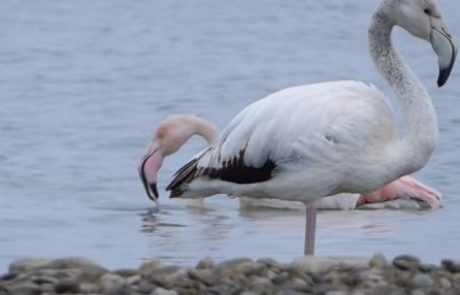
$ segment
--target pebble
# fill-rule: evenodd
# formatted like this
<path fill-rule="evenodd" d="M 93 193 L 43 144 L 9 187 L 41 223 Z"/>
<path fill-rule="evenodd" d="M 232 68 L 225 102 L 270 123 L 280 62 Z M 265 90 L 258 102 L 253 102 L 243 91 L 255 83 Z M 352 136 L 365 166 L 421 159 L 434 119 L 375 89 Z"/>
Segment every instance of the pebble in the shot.
<path fill-rule="evenodd" d="M 215 266 L 215 262 L 214 261 L 211 257 L 207 256 L 199 261 L 196 267 L 198 269 L 210 269 L 214 267 Z"/>
<path fill-rule="evenodd" d="M 158 288 L 156 289 L 150 294 L 155 295 L 178 295 L 178 292 L 174 290 L 169 290 L 161 288 Z"/>
<path fill-rule="evenodd" d="M 388 263 L 386 259 L 383 254 L 375 254 L 371 259 L 369 263 L 371 267 L 382 268 L 388 265 Z"/>
<path fill-rule="evenodd" d="M 447 270 L 453 273 L 459 273 L 460 271 L 460 263 L 454 261 L 449 259 L 443 259 L 441 263 Z"/>
<path fill-rule="evenodd" d="M 80 291 L 80 284 L 77 280 L 71 279 L 65 279 L 57 282 L 54 286 L 54 291 L 57 293 L 79 293 Z"/>
<path fill-rule="evenodd" d="M 452 287 L 452 283 L 447 279 L 448 278 L 442 277 L 439 282 L 440 282 L 441 287 L 445 289 L 450 289 Z"/>
<path fill-rule="evenodd" d="M 292 295 L 309 293 L 335 295 L 349 294 L 354 295 L 380 294 L 384 295 L 393 294 L 460 294 L 460 277 L 459 264 L 451 260 L 443 260 L 440 265 L 423 264 L 417 257 L 409 255 L 396 256 L 390 264 L 382 254 L 378 254 L 368 259 L 358 258 L 300 257 L 289 263 L 277 261 L 271 258 L 262 258 L 255 261 L 247 258 L 237 258 L 217 263 L 210 256 L 200 260 L 194 268 L 174 265 L 167 265 L 158 260 L 146 261 L 138 268 L 124 268 L 111 271 L 84 258 L 64 258 L 52 260 L 46 259 L 26 258 L 14 261 L 10 265 L 8 273 L 0 275 L 0 294 L 24 295 L 47 294 L 96 294 L 119 295 L 137 294 L 164 295 L 213 294 L 243 294 L 247 295 L 260 294 L 285 294 Z"/>
<path fill-rule="evenodd" d="M 140 275 L 147 276 L 150 274 L 154 271 L 161 267 L 162 267 L 162 265 L 161 261 L 155 260 L 151 260 L 153 261 L 148 261 L 143 263 L 140 267 L 138 271 Z"/>
<path fill-rule="evenodd" d="M 10 264 L 9 268 L 9 272 L 11 273 L 15 273 L 26 272 L 40 268 L 49 263 L 50 261 L 49 259 L 31 258 L 23 258 L 15 261 Z"/>
<path fill-rule="evenodd" d="M 100 289 L 105 293 L 114 293 L 119 290 L 123 288 L 125 283 L 125 279 L 122 277 L 116 274 L 107 273 L 102 276 L 100 280 Z"/>
<path fill-rule="evenodd" d="M 422 273 L 416 273 L 412 279 L 413 286 L 416 288 L 425 288 L 433 286 L 435 282 L 434 281 L 429 275 Z"/>
<path fill-rule="evenodd" d="M 403 270 L 414 270 L 418 268 L 419 268 L 420 262 L 419 258 L 416 257 L 411 255 L 402 255 L 395 257 L 393 261 L 393 265 Z"/>

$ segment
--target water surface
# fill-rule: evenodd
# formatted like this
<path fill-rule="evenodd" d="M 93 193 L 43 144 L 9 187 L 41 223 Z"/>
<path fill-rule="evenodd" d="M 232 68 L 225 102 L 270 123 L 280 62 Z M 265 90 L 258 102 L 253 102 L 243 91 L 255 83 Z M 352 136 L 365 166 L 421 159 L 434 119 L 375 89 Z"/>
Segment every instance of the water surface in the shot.
<path fill-rule="evenodd" d="M 170 114 L 181 113 L 199 114 L 222 128 L 244 106 L 274 91 L 293 85 L 338 79 L 361 79 L 374 83 L 391 96 L 388 88 L 375 71 L 367 52 L 367 26 L 376 1 L 329 0 L 325 1 L 198 0 L 190 2 L 176 0 L 164 1 L 35 1 L 19 0 L 0 3 L 0 210 L 0 269 L 4 271 L 11 260 L 25 256 L 86 256 L 108 267 L 136 266 L 146 259 L 158 257 L 173 263 L 192 264 L 207 254 L 219 260 L 238 256 L 257 257 L 268 256 L 287 261 L 302 253 L 304 213 L 263 211 L 239 212 L 235 200 L 224 198 L 209 199 L 205 210 L 186 209 L 182 201 L 169 201 L 163 193 L 161 210 L 157 211 L 146 197 L 137 175 L 136 167 L 156 123 Z M 429 163 L 416 177 L 443 192 L 443 208 L 437 211 L 419 212 L 370 211 L 362 212 L 325 212 L 318 217 L 317 255 L 367 255 L 381 251 L 389 256 L 410 252 L 430 262 L 436 262 L 445 257 L 457 258 L 460 239 L 459 166 L 460 128 L 459 107 L 460 73 L 456 68 L 447 86 L 439 90 L 435 86 L 437 72 L 436 59 L 429 45 L 397 30 L 395 42 L 433 96 L 437 111 L 440 130 L 439 146 Z M 166 160 L 160 178 L 160 190 L 164 187 L 174 170 L 204 146 L 204 142 L 195 138 L 180 153 Z M 455 35 L 460 36 L 459 2 L 452 0 L 441 1 L 445 17 Z"/>

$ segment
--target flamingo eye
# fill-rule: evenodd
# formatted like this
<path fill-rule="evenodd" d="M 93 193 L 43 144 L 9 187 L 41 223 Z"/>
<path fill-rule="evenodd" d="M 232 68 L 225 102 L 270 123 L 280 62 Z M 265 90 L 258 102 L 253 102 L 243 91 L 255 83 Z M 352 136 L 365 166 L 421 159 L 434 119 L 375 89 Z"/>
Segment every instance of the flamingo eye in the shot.
<path fill-rule="evenodd" d="M 424 9 L 424 13 L 428 15 L 431 15 L 431 10 L 429 8 L 425 8 L 427 9 Z"/>

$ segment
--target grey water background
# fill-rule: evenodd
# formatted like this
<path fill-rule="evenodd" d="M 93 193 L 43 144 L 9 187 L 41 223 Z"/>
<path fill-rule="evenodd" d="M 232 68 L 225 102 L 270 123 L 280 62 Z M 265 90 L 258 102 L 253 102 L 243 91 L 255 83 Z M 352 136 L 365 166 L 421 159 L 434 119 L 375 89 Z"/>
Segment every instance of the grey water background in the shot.
<path fill-rule="evenodd" d="M 25 256 L 44 257 L 85 256 L 110 268 L 136 266 L 146 259 L 159 258 L 171 263 L 192 264 L 208 254 L 218 260 L 241 256 L 255 258 L 268 256 L 287 262 L 302 253 L 304 220 L 303 212 L 271 211 L 239 211 L 235 200 L 221 197 L 208 200 L 205 210 L 188 209 L 182 201 L 170 201 L 162 191 L 162 209 L 157 212 L 146 197 L 137 174 L 137 164 L 152 134 L 155 124 L 170 114 L 183 113 L 197 114 L 213 122 L 221 129 L 244 106 L 274 91 L 293 85 L 340 79 L 360 79 L 374 83 L 392 97 L 392 93 L 376 72 L 367 53 L 367 25 L 377 1 L 332 0 L 324 1 L 233 0 L 229 1 L 198 0 L 138 1 L 105 0 L 87 1 L 18 0 L 0 2 L 0 270 L 5 271 L 10 261 Z M 456 67 L 448 84 L 442 89 L 436 89 L 437 61 L 429 45 L 398 30 L 395 34 L 395 43 L 427 87 L 436 105 L 440 130 L 439 146 L 428 164 L 416 177 L 443 192 L 443 208 L 435 211 L 415 212 L 380 211 L 324 212 L 318 216 L 317 255 L 364 256 L 380 251 L 389 257 L 408 252 L 434 263 L 445 257 L 459 258 L 460 232 L 459 200 L 460 148 L 460 68 Z M 206 144 L 201 139 L 192 139 L 180 152 L 165 161 L 160 177 L 160 190 L 164 187 L 174 170 Z M 452 0 L 440 1 L 444 16 L 455 36 L 460 36 L 459 2 Z"/>

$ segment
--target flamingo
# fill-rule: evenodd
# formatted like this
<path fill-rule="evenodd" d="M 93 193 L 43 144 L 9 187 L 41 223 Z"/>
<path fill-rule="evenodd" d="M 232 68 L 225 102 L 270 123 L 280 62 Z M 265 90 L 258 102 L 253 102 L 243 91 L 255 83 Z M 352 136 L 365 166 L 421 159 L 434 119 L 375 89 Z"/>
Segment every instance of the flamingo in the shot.
<path fill-rule="evenodd" d="M 440 88 L 446 83 L 454 65 L 457 48 L 441 16 L 436 0 L 382 0 L 373 15 L 368 33 L 370 54 L 377 69 L 393 90 L 401 105 L 404 119 L 404 132 L 398 134 L 394 116 L 389 102 L 382 92 L 372 85 L 359 81 L 336 81 L 291 87 L 269 95 L 249 105 L 233 118 L 216 141 L 177 171 L 167 188 L 171 198 L 198 198 L 222 193 L 230 195 L 254 198 L 271 198 L 304 202 L 306 209 L 306 217 L 304 255 L 314 255 L 316 220 L 316 210 L 311 204 L 320 198 L 341 193 L 368 193 L 403 176 L 419 170 L 426 164 L 437 144 L 438 130 L 435 111 L 430 97 L 425 88 L 392 45 L 391 34 L 394 27 L 399 26 L 414 36 L 429 42 L 438 56 L 439 72 L 437 83 Z M 148 157 L 154 161 L 157 153 L 153 149 Z"/>
<path fill-rule="evenodd" d="M 325 210 L 379 209 L 385 208 L 398 209 L 413 209 L 440 208 L 441 193 L 409 176 L 405 176 L 370 193 L 362 194 L 343 193 L 318 200 L 314 205 L 316 209 Z M 168 117 L 160 122 L 155 130 L 152 141 L 148 147 L 148 151 L 157 150 L 156 157 L 166 157 L 179 150 L 192 136 L 197 135 L 201 137 L 210 145 L 216 141 L 218 137 L 217 128 L 211 123 L 199 117 L 189 114 L 181 114 Z M 157 178 L 162 161 L 148 161 L 145 157 L 140 161 L 139 171 L 148 197 L 156 202 L 159 197 L 156 186 Z M 240 208 L 268 208 L 297 210 L 304 206 L 301 202 L 270 199 L 253 199 L 245 197 L 238 197 Z M 189 200 L 189 206 L 203 206 L 203 198 Z M 150 170 L 148 165 L 153 165 Z"/>

